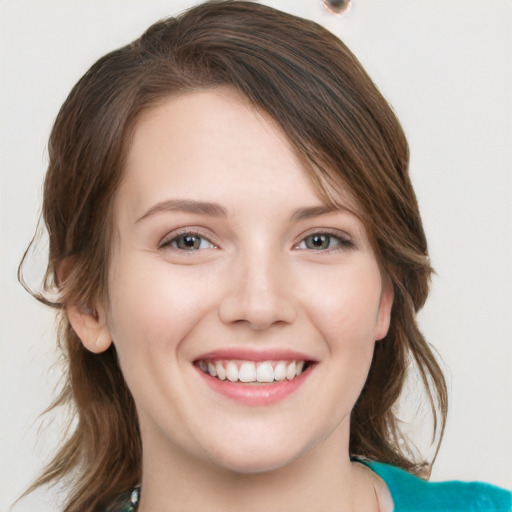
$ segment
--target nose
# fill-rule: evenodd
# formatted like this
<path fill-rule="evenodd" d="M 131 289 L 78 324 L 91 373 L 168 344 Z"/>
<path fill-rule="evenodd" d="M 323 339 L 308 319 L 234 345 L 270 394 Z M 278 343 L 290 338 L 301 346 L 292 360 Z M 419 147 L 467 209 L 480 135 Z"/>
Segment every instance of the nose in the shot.
<path fill-rule="evenodd" d="M 219 315 L 222 322 L 229 324 L 237 323 L 246 325 L 255 330 L 263 330 L 278 324 L 292 324 L 297 314 L 296 306 L 294 302 L 294 288 L 286 270 L 277 258 L 273 258 L 267 254 L 258 256 L 254 254 L 248 256 L 230 268 L 231 272 L 226 285 L 226 292 L 222 298 L 219 307 Z"/>

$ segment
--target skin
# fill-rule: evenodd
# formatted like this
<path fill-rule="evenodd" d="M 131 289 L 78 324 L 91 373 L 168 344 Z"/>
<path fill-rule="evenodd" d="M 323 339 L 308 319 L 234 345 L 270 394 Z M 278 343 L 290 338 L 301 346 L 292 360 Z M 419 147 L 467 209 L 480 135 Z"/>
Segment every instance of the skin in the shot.
<path fill-rule="evenodd" d="M 393 298 L 391 286 L 382 274 L 360 219 L 345 210 L 317 212 L 301 219 L 293 216 L 299 209 L 323 207 L 282 131 L 266 116 L 257 112 L 228 87 L 173 97 L 139 120 L 114 209 L 115 228 L 108 304 L 98 304 L 94 315 L 69 306 L 68 317 L 87 349 L 101 353 L 113 342 L 139 415 L 143 447 L 143 476 L 140 512 L 174 510 L 243 510 L 378 510 L 374 488 L 381 483 L 348 459 L 350 413 L 367 377 L 375 342 L 386 337 Z M 247 406 L 220 395 L 205 385 L 193 361 L 209 351 L 242 347 L 258 350 L 279 349 L 300 351 L 316 363 L 307 380 L 292 395 L 270 406 Z M 173 200 L 206 202 L 222 207 L 223 215 L 172 207 L 167 203 Z M 180 249 L 178 235 L 187 232 L 199 237 L 197 250 Z M 329 234 L 325 248 L 310 248 L 311 234 Z"/>

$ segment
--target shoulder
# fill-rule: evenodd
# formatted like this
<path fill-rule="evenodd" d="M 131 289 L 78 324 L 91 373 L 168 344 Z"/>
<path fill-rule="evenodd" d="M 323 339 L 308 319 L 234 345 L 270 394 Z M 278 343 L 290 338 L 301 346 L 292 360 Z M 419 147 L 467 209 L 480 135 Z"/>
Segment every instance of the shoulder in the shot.
<path fill-rule="evenodd" d="M 512 512 L 512 493 L 504 489 L 481 482 L 463 482 L 459 481 L 431 482 L 423 480 L 399 468 L 385 464 L 374 462 L 363 462 L 382 478 L 388 487 L 394 503 L 394 512 Z"/>

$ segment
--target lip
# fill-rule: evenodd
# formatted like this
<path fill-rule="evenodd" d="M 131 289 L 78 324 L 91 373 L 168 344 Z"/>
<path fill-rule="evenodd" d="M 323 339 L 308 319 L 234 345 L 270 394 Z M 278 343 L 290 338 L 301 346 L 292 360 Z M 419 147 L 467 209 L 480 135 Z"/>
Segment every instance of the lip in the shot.
<path fill-rule="evenodd" d="M 284 349 L 269 349 L 261 350 L 245 348 L 230 348 L 226 349 L 220 349 L 205 353 L 195 358 L 195 361 L 204 360 L 214 360 L 218 359 L 231 360 L 244 360 L 258 362 L 264 361 L 297 360 L 295 361 L 302 360 L 314 363 L 318 361 L 317 360 L 301 352 Z"/>
<path fill-rule="evenodd" d="M 277 348 L 257 349 L 246 347 L 230 347 L 211 351 L 200 355 L 194 359 L 194 367 L 205 384 L 217 394 L 247 406 L 268 406 L 281 401 L 296 392 L 309 377 L 318 360 L 302 352 L 288 349 Z M 228 380 L 220 380 L 206 373 L 195 364 L 201 360 L 242 360 L 258 362 L 267 361 L 306 361 L 310 363 L 307 369 L 298 376 L 291 380 L 276 381 L 270 384 L 232 382 Z"/>
<path fill-rule="evenodd" d="M 298 376 L 291 380 L 286 380 L 275 382 L 271 384 L 232 382 L 228 380 L 220 380 L 206 373 L 196 365 L 194 366 L 203 382 L 207 385 L 216 393 L 226 398 L 247 406 L 269 406 L 274 404 L 283 400 L 298 390 L 311 374 L 315 364 L 312 364 Z M 261 360 L 259 359 L 249 359 L 245 357 L 246 360 Z M 209 353 L 209 358 L 213 358 Z M 267 358 L 262 360 L 269 360 L 268 356 Z"/>

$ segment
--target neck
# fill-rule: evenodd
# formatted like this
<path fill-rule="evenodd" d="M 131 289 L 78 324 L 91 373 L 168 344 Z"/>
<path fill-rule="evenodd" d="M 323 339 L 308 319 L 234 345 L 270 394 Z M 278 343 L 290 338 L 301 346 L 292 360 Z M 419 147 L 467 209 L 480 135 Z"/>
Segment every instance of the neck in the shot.
<path fill-rule="evenodd" d="M 348 432 L 340 429 L 323 442 L 285 466 L 269 471 L 254 473 L 240 473 L 214 465 L 207 461 L 199 460 L 170 447 L 166 457 L 162 457 L 161 444 L 158 448 L 144 442 L 142 491 L 139 512 L 147 512 L 155 510 L 170 512 L 197 510 L 207 510 L 211 512 L 227 512 L 243 510 L 248 512 L 264 510 L 292 510 L 299 511 L 321 510 L 325 512 L 354 511 L 363 510 L 369 512 L 378 510 L 375 494 L 368 476 L 362 473 L 358 464 L 351 463 L 348 454 Z"/>

